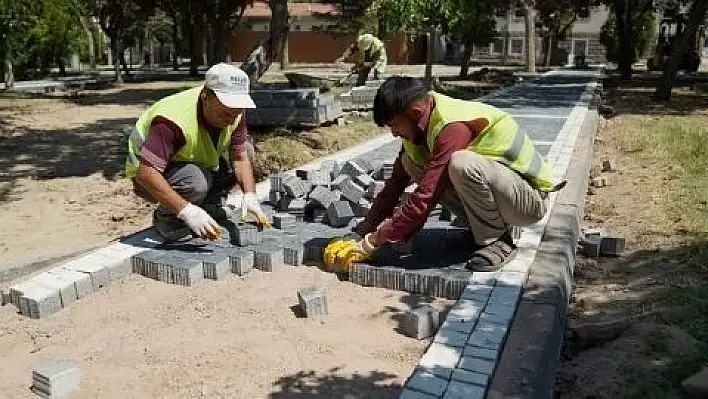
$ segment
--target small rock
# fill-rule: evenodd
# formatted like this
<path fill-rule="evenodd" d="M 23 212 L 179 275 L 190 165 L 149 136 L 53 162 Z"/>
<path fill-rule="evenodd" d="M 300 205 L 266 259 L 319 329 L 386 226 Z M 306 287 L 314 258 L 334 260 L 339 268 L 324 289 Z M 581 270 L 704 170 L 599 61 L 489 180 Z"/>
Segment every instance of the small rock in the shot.
<path fill-rule="evenodd" d="M 602 165 L 602 171 L 605 172 L 613 172 L 617 170 L 617 168 L 616 161 L 612 159 L 604 159 Z"/>
<path fill-rule="evenodd" d="M 697 397 L 708 397 L 708 367 L 706 367 L 698 373 L 690 377 L 682 382 L 682 386 L 686 392 Z"/>
<path fill-rule="evenodd" d="M 345 118 L 337 118 L 337 125 L 341 127 L 346 125 L 347 120 L 346 122 Z"/>
<path fill-rule="evenodd" d="M 627 317 L 621 317 L 616 319 L 601 321 L 588 321 L 584 322 L 574 319 L 569 319 L 567 326 L 571 334 L 572 340 L 584 348 L 600 345 L 611 341 L 620 336 L 623 332 L 629 328 L 631 320 Z"/>
<path fill-rule="evenodd" d="M 597 177 L 592 179 L 591 182 L 592 186 L 595 187 L 606 187 L 608 184 L 607 178 L 603 176 L 599 177 Z"/>
<path fill-rule="evenodd" d="M 596 195 L 597 191 L 595 187 L 589 186 L 587 191 L 587 195 Z"/>

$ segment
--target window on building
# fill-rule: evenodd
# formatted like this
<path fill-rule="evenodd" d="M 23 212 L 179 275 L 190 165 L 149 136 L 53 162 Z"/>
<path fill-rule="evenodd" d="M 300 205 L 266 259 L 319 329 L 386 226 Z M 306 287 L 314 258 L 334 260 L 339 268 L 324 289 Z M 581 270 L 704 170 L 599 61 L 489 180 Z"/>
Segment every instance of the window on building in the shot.
<path fill-rule="evenodd" d="M 490 53 L 493 54 L 501 54 L 503 53 L 504 41 L 502 38 L 493 38 L 491 43 L 490 44 Z"/>
<path fill-rule="evenodd" d="M 588 40 L 586 39 L 574 39 L 573 42 L 573 54 L 576 56 L 582 55 L 587 56 L 588 48 Z"/>
<path fill-rule="evenodd" d="M 581 20 L 586 20 L 590 19 L 590 7 L 589 0 L 579 0 L 578 7 L 578 18 Z"/>
<path fill-rule="evenodd" d="M 524 44 L 524 39 L 522 38 L 511 38 L 510 41 L 510 49 L 509 54 L 514 55 L 519 55 L 523 54 Z"/>
<path fill-rule="evenodd" d="M 525 11 L 524 7 L 522 3 L 517 3 L 514 9 L 514 18 L 519 19 L 523 19 L 525 16 Z"/>

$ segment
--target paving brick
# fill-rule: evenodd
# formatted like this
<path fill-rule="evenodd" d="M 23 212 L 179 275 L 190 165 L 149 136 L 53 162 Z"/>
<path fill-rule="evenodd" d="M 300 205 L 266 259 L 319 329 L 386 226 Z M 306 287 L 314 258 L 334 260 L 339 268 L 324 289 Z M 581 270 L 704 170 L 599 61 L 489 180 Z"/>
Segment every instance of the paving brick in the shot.
<path fill-rule="evenodd" d="M 399 397 L 399 399 L 436 399 L 440 397 L 436 395 L 431 395 L 410 389 L 404 389 Z"/>
<path fill-rule="evenodd" d="M 371 210 L 372 204 L 371 202 L 364 198 L 360 198 L 354 209 L 355 216 L 360 217 L 365 217 L 369 212 Z"/>
<path fill-rule="evenodd" d="M 342 197 L 347 200 L 354 204 L 358 203 L 358 202 L 364 195 L 365 189 L 357 184 L 352 180 L 350 179 L 345 181 L 342 185 L 341 189 L 342 193 Z"/>
<path fill-rule="evenodd" d="M 230 276 L 231 267 L 230 262 L 230 256 L 226 253 L 216 253 L 206 256 L 202 259 L 203 263 L 204 277 L 213 280 L 221 280 Z"/>
<path fill-rule="evenodd" d="M 448 313 L 447 318 L 452 321 L 464 321 L 468 322 L 477 320 L 482 312 L 482 307 L 477 303 L 473 301 L 461 299 L 456 304 Z"/>
<path fill-rule="evenodd" d="M 437 333 L 434 339 L 434 342 L 454 347 L 464 348 L 466 344 L 469 334 L 444 328 L 440 328 Z"/>
<path fill-rule="evenodd" d="M 237 250 L 233 249 L 228 252 L 232 274 L 233 273 L 241 276 L 249 272 L 253 269 L 254 263 L 254 253 L 251 251 Z"/>
<path fill-rule="evenodd" d="M 269 196 L 268 203 L 273 206 L 275 207 L 279 207 L 280 199 L 281 201 L 282 194 L 280 191 L 272 190 L 272 188 L 269 192 Z"/>
<path fill-rule="evenodd" d="M 522 287 L 526 280 L 527 275 L 522 273 L 510 272 L 502 271 L 497 278 L 497 287 L 501 286 L 518 287 Z"/>
<path fill-rule="evenodd" d="M 623 238 L 605 236 L 601 238 L 600 245 L 600 255 L 607 256 L 620 256 L 624 252 L 625 244 L 625 239 Z"/>
<path fill-rule="evenodd" d="M 467 321 L 448 319 L 446 318 L 445 322 L 440 326 L 441 330 L 446 329 L 459 332 L 466 334 L 465 339 L 466 340 L 468 335 L 471 333 L 476 323 L 476 320 L 465 320 Z"/>
<path fill-rule="evenodd" d="M 317 170 L 309 174 L 308 179 L 312 186 L 329 186 L 331 179 L 329 170 Z"/>
<path fill-rule="evenodd" d="M 277 174 L 270 177 L 270 190 L 273 191 L 280 192 L 280 193 L 284 192 L 284 189 L 282 184 L 285 177 L 284 175 Z"/>
<path fill-rule="evenodd" d="M 480 373 L 491 375 L 494 370 L 495 362 L 493 361 L 467 356 L 463 356 L 459 364 L 459 368 L 470 371 Z"/>
<path fill-rule="evenodd" d="M 496 279 L 499 273 L 497 272 L 473 272 L 472 276 L 468 280 L 470 284 L 490 286 L 494 286 L 496 283 Z"/>
<path fill-rule="evenodd" d="M 283 193 L 280 197 L 279 201 L 276 207 L 275 206 L 276 210 L 281 211 L 287 211 L 291 201 L 295 200 L 287 194 Z"/>
<path fill-rule="evenodd" d="M 325 187 L 321 186 L 317 186 L 309 193 L 309 197 L 310 204 L 318 206 L 326 209 L 332 202 L 336 200 L 335 195 L 332 191 Z"/>
<path fill-rule="evenodd" d="M 514 305 L 510 306 L 505 304 L 492 302 L 490 297 L 490 301 L 484 309 L 484 313 L 487 313 L 492 315 L 501 316 L 508 320 L 512 319 L 516 310 L 516 306 Z"/>
<path fill-rule="evenodd" d="M 90 276 L 86 274 L 72 270 L 65 269 L 62 267 L 56 267 L 48 271 L 48 273 L 56 275 L 60 278 L 73 282 L 77 295 L 77 299 L 85 298 L 86 297 L 93 293 L 93 285 Z"/>
<path fill-rule="evenodd" d="M 291 243 L 283 246 L 283 256 L 285 264 L 295 266 L 299 266 L 303 264 L 304 260 L 304 245 L 297 243 Z"/>
<path fill-rule="evenodd" d="M 63 267 L 90 275 L 94 291 L 105 286 L 109 283 L 109 269 L 104 264 L 94 263 L 84 259 L 72 262 L 65 265 Z"/>
<path fill-rule="evenodd" d="M 504 339 L 508 330 L 508 326 L 495 323 L 485 322 L 479 322 L 475 328 L 473 333 L 483 332 L 491 335 L 487 338 L 497 343 L 501 343 Z M 476 346 L 485 347 L 475 343 L 468 340 L 468 344 Z"/>
<path fill-rule="evenodd" d="M 479 347 L 471 345 L 468 345 L 464 347 L 463 356 L 468 356 L 492 361 L 496 361 L 498 355 L 498 351 L 493 349 Z"/>
<path fill-rule="evenodd" d="M 283 181 L 282 185 L 285 193 L 292 198 L 299 198 L 304 196 L 310 191 L 311 185 L 310 183 L 306 181 L 296 177 L 291 177 Z"/>
<path fill-rule="evenodd" d="M 292 227 L 296 224 L 296 216 L 286 213 L 277 213 L 272 216 L 273 222 L 273 227 L 280 229 L 284 229 Z"/>
<path fill-rule="evenodd" d="M 275 267 L 284 263 L 282 248 L 267 246 L 264 246 L 254 249 L 254 267 L 260 270 L 268 272 L 272 272 Z"/>
<path fill-rule="evenodd" d="M 488 304 L 495 306 L 500 306 L 515 307 L 521 295 L 522 290 L 521 287 L 495 287 L 490 296 L 488 302 Z"/>
<path fill-rule="evenodd" d="M 464 382 L 458 381 L 451 381 L 448 386 L 442 399 L 484 399 L 486 392 L 486 388 Z"/>
<path fill-rule="evenodd" d="M 327 238 L 318 237 L 307 240 L 304 244 L 304 262 L 322 262 L 323 260 L 324 249 L 325 249 L 329 241 Z"/>
<path fill-rule="evenodd" d="M 353 179 L 360 175 L 368 173 L 364 166 L 363 168 L 360 164 L 361 161 L 354 161 L 350 160 L 350 161 L 345 162 L 341 169 L 339 173 L 341 175 L 346 175 Z"/>
<path fill-rule="evenodd" d="M 329 314 L 329 309 L 327 299 L 324 291 L 322 288 L 315 286 L 310 286 L 299 289 L 297 294 L 300 307 L 307 318 L 327 315 Z"/>
<path fill-rule="evenodd" d="M 78 299 L 76 288 L 73 281 L 61 277 L 47 272 L 45 272 L 34 277 L 30 280 L 41 284 L 59 292 L 62 307 L 65 308 Z"/>
<path fill-rule="evenodd" d="M 77 366 L 72 362 L 65 360 L 46 362 L 32 372 L 32 384 L 31 389 L 36 393 L 43 397 L 60 398 L 68 397 L 74 391 L 78 388 L 80 382 L 81 374 Z"/>
<path fill-rule="evenodd" d="M 33 283 L 25 287 L 19 300 L 21 313 L 34 319 L 40 319 L 48 316 L 62 309 L 60 293 L 59 291 L 39 283 Z"/>
<path fill-rule="evenodd" d="M 462 355 L 463 349 L 449 346 L 433 342 L 418 363 L 419 368 L 442 378 L 449 379 L 453 370 L 455 369 Z"/>
<path fill-rule="evenodd" d="M 480 317 L 479 321 L 505 325 L 508 324 L 511 319 L 512 318 L 508 315 L 500 315 L 483 312 Z"/>
<path fill-rule="evenodd" d="M 335 201 L 328 207 L 327 212 L 327 218 L 330 226 L 335 227 L 342 227 L 347 226 L 354 216 L 355 216 L 349 202 L 345 201 Z"/>
<path fill-rule="evenodd" d="M 379 181 L 375 181 L 370 185 L 369 185 L 366 193 L 366 197 L 371 200 L 375 199 L 383 189 L 385 185 L 385 182 Z"/>
<path fill-rule="evenodd" d="M 443 394 L 448 385 L 448 381 L 433 374 L 425 371 L 417 370 L 407 379 L 405 386 L 408 388 L 424 393 L 430 394 L 439 397 Z"/>
<path fill-rule="evenodd" d="M 418 339 L 423 339 L 434 335 L 440 325 L 440 311 L 429 305 L 422 305 L 413 309 L 407 310 L 404 316 L 404 323 L 403 328 L 405 335 Z"/>
<path fill-rule="evenodd" d="M 482 331 L 473 331 L 469 338 L 467 342 L 468 346 L 473 346 L 480 347 L 493 350 L 499 350 L 501 341 L 498 335 Z"/>
<path fill-rule="evenodd" d="M 262 233 L 256 225 L 248 223 L 238 223 L 235 228 L 235 237 L 231 237 L 236 242 L 238 246 L 243 246 L 254 245 L 262 243 L 263 239 Z"/>
<path fill-rule="evenodd" d="M 338 190 L 341 191 L 343 186 L 347 183 L 346 182 L 350 181 L 352 179 L 347 175 L 340 175 L 331 181 L 330 187 L 334 190 Z"/>
<path fill-rule="evenodd" d="M 460 298 L 475 301 L 480 303 L 484 305 L 488 299 L 492 291 L 492 287 L 490 286 L 474 284 L 468 284 L 463 291 Z"/>
<path fill-rule="evenodd" d="M 366 174 L 361 174 L 363 175 L 359 175 L 354 178 L 354 182 L 361 187 L 363 187 L 365 191 L 373 184 L 374 180 L 372 177 Z"/>

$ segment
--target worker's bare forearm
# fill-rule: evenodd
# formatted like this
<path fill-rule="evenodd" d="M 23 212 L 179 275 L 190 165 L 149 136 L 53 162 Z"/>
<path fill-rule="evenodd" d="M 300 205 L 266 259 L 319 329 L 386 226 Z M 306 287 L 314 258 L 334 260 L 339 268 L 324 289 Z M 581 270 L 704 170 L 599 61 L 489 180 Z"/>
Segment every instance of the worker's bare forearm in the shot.
<path fill-rule="evenodd" d="M 177 214 L 189 203 L 183 198 L 173 189 L 160 172 L 147 164 L 141 163 L 137 171 L 136 180 L 151 193 L 155 199 L 173 213 Z"/>
<path fill-rule="evenodd" d="M 243 153 L 234 154 L 233 161 L 233 168 L 239 185 L 243 193 L 251 192 L 255 192 L 255 184 L 252 167 L 250 161 L 246 152 L 241 152 Z"/>

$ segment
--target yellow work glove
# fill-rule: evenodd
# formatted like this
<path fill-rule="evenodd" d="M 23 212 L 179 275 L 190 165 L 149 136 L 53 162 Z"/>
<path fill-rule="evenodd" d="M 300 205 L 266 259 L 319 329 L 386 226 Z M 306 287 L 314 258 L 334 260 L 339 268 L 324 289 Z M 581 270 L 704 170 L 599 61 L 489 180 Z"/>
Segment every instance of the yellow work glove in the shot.
<path fill-rule="evenodd" d="M 355 240 L 337 239 L 333 241 L 325 248 L 324 259 L 325 264 L 329 267 L 335 267 L 340 271 L 348 271 L 354 263 L 360 262 L 368 259 L 376 248 L 370 244 L 370 234 L 368 234 L 361 240 Z"/>
<path fill-rule="evenodd" d="M 265 227 L 271 227 L 271 224 L 268 218 L 265 214 L 261 209 L 257 198 L 255 193 L 250 192 L 244 194 L 242 200 L 241 213 L 241 217 L 242 221 L 245 221 L 249 213 L 253 214 L 256 218 L 259 225 Z"/>

